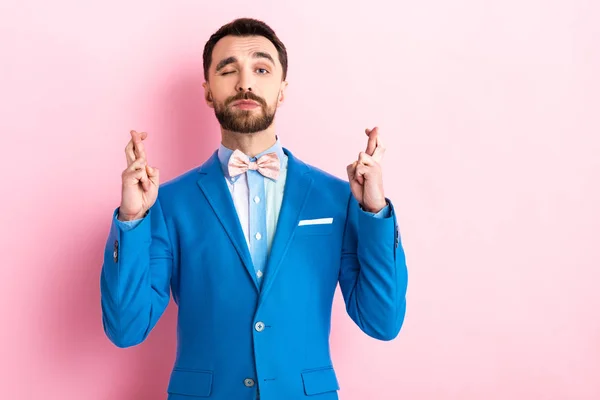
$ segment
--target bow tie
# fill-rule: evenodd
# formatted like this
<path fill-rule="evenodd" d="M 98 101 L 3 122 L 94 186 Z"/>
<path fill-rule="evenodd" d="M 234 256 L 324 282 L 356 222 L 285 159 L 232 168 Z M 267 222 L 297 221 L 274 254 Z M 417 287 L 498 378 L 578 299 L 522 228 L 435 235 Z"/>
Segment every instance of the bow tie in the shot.
<path fill-rule="evenodd" d="M 249 157 L 239 150 L 236 149 L 230 157 L 228 165 L 228 170 L 229 174 L 232 178 L 249 170 L 256 170 L 264 176 L 271 179 L 276 180 L 278 179 L 280 168 L 280 162 L 276 153 L 274 152 L 266 154 L 260 157 L 254 162 L 250 161 Z"/>

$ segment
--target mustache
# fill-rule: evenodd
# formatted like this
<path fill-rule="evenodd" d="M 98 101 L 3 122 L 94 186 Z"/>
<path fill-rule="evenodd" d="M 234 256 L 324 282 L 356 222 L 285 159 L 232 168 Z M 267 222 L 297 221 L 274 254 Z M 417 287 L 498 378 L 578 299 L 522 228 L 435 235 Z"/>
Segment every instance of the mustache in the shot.
<path fill-rule="evenodd" d="M 229 105 L 231 103 L 235 101 L 244 100 L 251 100 L 255 101 L 261 105 L 261 106 L 266 107 L 266 101 L 260 97 L 256 95 L 251 92 L 241 92 L 233 96 L 230 97 L 225 101 L 225 105 Z"/>

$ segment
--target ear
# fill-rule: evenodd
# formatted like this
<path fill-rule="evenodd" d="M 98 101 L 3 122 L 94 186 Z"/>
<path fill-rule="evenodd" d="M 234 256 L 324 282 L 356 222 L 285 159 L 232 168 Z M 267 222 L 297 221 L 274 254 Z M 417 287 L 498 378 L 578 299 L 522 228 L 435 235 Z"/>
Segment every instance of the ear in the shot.
<path fill-rule="evenodd" d="M 205 93 L 205 99 L 206 103 L 210 108 L 214 108 L 214 103 L 210 89 L 208 82 L 204 82 L 202 85 L 204 89 Z"/>
<path fill-rule="evenodd" d="M 281 106 L 285 99 L 285 92 L 287 88 L 288 84 L 288 82 L 286 81 L 282 81 L 278 97 L 278 103 L 277 101 L 278 106 Z"/>

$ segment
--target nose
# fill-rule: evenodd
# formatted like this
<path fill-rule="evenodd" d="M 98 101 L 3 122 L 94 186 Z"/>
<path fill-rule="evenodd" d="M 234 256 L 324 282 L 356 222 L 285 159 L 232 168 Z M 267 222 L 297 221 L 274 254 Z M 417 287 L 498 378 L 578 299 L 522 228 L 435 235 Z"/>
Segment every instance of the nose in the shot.
<path fill-rule="evenodd" d="M 239 75 L 239 80 L 235 89 L 239 92 L 249 91 L 251 92 L 252 91 L 253 81 L 253 77 L 251 72 L 247 71 L 244 69 Z"/>
<path fill-rule="evenodd" d="M 238 92 L 251 91 L 252 91 L 252 88 L 248 86 L 248 87 L 243 86 L 245 85 L 238 85 L 237 90 Z"/>

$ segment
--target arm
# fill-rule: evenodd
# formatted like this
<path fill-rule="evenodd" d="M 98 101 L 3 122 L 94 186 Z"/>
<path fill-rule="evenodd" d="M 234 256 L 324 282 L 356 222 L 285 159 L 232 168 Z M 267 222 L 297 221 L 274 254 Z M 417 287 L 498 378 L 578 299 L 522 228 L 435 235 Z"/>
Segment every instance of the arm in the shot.
<path fill-rule="evenodd" d="M 106 245 L 101 275 L 101 303 L 103 327 L 108 338 L 118 347 L 130 347 L 143 342 L 156 324 L 169 303 L 171 271 L 173 259 L 166 225 L 160 204 L 158 199 L 143 219 L 125 223 L 118 220 L 118 208 L 113 215 L 113 220 Z"/>
<path fill-rule="evenodd" d="M 387 215 L 381 217 L 363 211 L 351 195 L 348 204 L 348 215 L 344 234 L 339 282 L 348 314 L 361 330 L 371 337 L 382 340 L 392 340 L 398 335 L 404 320 L 406 306 L 407 270 L 403 248 L 400 243 L 396 217 L 393 206 L 388 199 Z"/>

